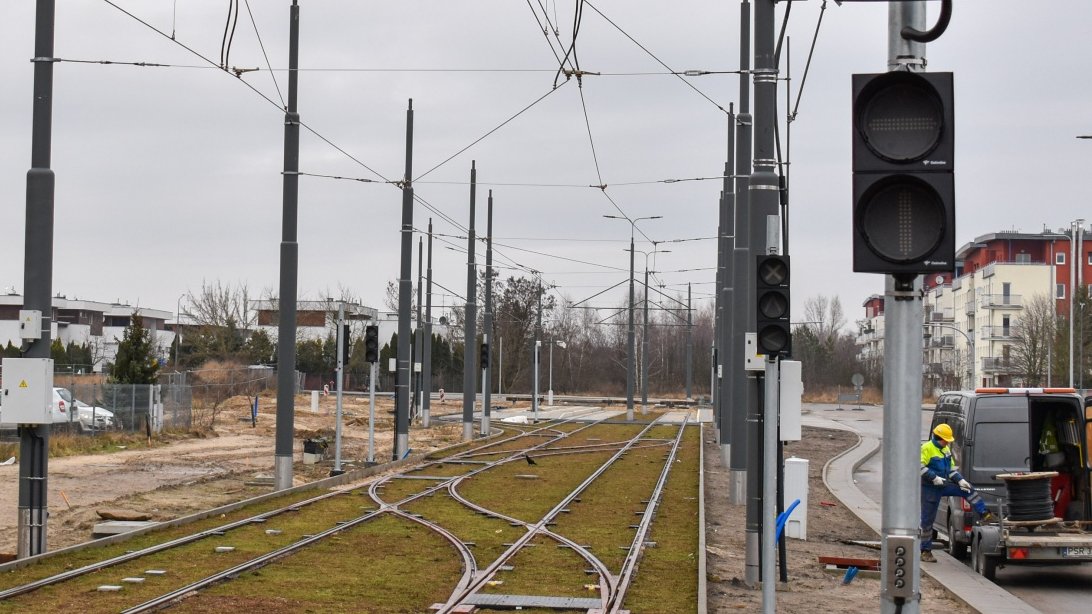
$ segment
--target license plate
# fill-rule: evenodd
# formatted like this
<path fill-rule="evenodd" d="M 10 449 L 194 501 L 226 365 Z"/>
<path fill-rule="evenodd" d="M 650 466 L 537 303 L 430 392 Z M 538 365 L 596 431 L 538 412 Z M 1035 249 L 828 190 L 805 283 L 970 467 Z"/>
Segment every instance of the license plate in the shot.
<path fill-rule="evenodd" d="M 1069 558 L 1092 558 L 1092 546 L 1083 546 L 1081 547 L 1066 547 L 1060 548 L 1062 557 Z"/>

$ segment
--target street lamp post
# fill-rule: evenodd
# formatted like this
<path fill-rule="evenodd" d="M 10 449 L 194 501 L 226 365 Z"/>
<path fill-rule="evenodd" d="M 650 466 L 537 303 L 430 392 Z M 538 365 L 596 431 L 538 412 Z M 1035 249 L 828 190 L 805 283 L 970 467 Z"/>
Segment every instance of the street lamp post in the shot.
<path fill-rule="evenodd" d="M 181 295 L 176 302 L 176 319 L 175 342 L 175 369 L 179 370 L 179 362 L 181 339 L 181 319 L 180 302 L 186 295 Z"/>
<path fill-rule="evenodd" d="M 655 216 L 641 217 L 632 219 L 624 216 L 604 215 L 605 218 L 625 220 L 631 224 L 630 259 L 629 294 L 629 301 L 627 335 L 627 346 L 628 350 L 627 363 L 627 420 L 632 421 L 634 416 L 635 342 L 634 317 L 634 235 L 636 223 L 642 220 L 662 219 L 659 215 Z"/>
<path fill-rule="evenodd" d="M 1083 235 L 1083 227 L 1084 219 L 1078 219 L 1071 222 L 1070 232 L 1070 241 L 1071 255 L 1069 267 L 1070 271 L 1069 304 L 1069 388 L 1074 387 L 1074 306 L 1077 290 L 1078 252 L 1078 244 L 1079 240 L 1078 231 Z"/>
<path fill-rule="evenodd" d="M 648 408 L 648 365 L 649 343 L 649 275 L 648 256 L 660 253 L 671 253 L 671 250 L 661 250 L 657 252 L 656 248 L 657 242 L 653 242 L 653 250 L 649 252 L 637 250 L 637 253 L 642 253 L 645 257 L 644 291 L 643 310 L 643 320 L 641 374 L 642 414 L 647 414 Z"/>
<path fill-rule="evenodd" d="M 552 354 L 554 345 L 565 349 L 567 345 L 566 342 L 554 339 L 550 344 L 549 359 L 549 375 L 548 398 L 548 405 L 553 407 L 554 392 L 552 382 L 552 375 L 553 371 L 552 366 Z"/>

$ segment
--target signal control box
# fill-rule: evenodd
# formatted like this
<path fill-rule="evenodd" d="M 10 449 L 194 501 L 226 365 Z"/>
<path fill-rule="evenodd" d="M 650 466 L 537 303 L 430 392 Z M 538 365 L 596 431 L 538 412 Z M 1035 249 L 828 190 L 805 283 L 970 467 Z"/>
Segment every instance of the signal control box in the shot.
<path fill-rule="evenodd" d="M 885 557 L 883 572 L 885 576 L 885 582 L 884 591 L 888 597 L 910 600 L 916 599 L 916 583 L 917 572 L 916 565 L 919 554 L 917 539 L 913 536 L 895 535 L 888 535 L 884 537 Z"/>
<path fill-rule="evenodd" d="M 45 358 L 4 358 L 2 362 L 3 372 L 3 385 L 0 402 L 0 422 L 11 424 L 49 424 L 53 423 L 52 414 L 53 376 L 54 360 Z"/>

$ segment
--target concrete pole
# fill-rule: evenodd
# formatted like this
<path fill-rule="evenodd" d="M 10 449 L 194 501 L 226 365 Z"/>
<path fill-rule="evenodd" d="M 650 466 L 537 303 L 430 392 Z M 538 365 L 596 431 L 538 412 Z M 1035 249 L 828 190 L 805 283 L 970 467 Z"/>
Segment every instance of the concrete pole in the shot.
<path fill-rule="evenodd" d="M 552 356 L 554 343 L 552 338 L 549 345 L 548 374 L 548 406 L 553 406 L 553 396 L 552 375 L 553 371 L 552 366 Z"/>
<path fill-rule="evenodd" d="M 424 329 L 424 350 L 422 376 L 423 397 L 422 402 L 422 426 L 426 428 L 430 427 L 430 412 L 432 381 L 432 253 L 433 236 L 432 221 L 430 217 L 428 228 L 427 263 Z"/>
<path fill-rule="evenodd" d="M 533 356 L 533 381 L 532 400 L 534 421 L 537 422 L 539 417 L 539 379 L 540 347 L 542 323 L 542 281 L 539 277 L 537 321 L 534 333 Z"/>
<path fill-rule="evenodd" d="M 419 237 L 418 262 L 416 326 L 414 346 L 414 364 L 415 374 L 413 380 L 415 384 L 416 392 L 414 406 L 414 416 L 416 417 L 423 406 L 423 394 L 422 390 L 424 367 L 424 336 L 423 313 L 423 262 L 424 258 L 423 249 L 423 237 Z M 421 364 L 421 371 L 416 371 L 416 364 Z"/>
<path fill-rule="evenodd" d="M 738 505 L 746 502 L 748 453 L 751 443 L 748 439 L 748 403 L 755 385 L 743 368 L 742 357 L 745 346 L 745 333 L 751 327 L 753 308 L 747 301 L 749 294 L 750 267 L 749 232 L 750 216 L 748 187 L 751 168 L 752 136 L 752 119 L 750 113 L 750 81 L 747 72 L 750 68 L 751 20 L 751 7 L 749 1 L 744 0 L 741 4 L 739 111 L 735 119 L 735 160 L 733 245 L 732 272 L 732 288 L 739 288 L 738 294 L 732 290 L 726 295 L 739 302 L 732 312 L 730 351 L 735 357 L 728 360 L 733 369 L 723 375 L 732 378 L 730 397 L 729 443 L 726 447 L 722 439 L 722 455 L 730 455 L 729 502 Z M 754 573 L 757 582 L 757 568 Z"/>
<path fill-rule="evenodd" d="M 473 440 L 473 415 L 476 396 L 476 381 L 474 363 L 474 352 L 477 337 L 476 332 L 476 273 L 475 264 L 476 242 L 475 230 L 476 206 L 476 162 L 472 161 L 470 189 L 469 217 L 467 250 L 468 254 L 467 275 L 466 304 L 464 322 L 464 367 L 463 390 L 463 441 Z"/>
<path fill-rule="evenodd" d="M 627 380 L 626 391 L 627 413 L 626 417 L 627 421 L 633 421 L 634 417 L 635 347 L 634 306 L 635 297 L 634 286 L 634 246 L 633 225 L 631 221 L 630 263 L 629 298 L 627 340 Z"/>
<path fill-rule="evenodd" d="M 498 338 L 498 380 L 497 382 L 498 394 L 499 395 L 503 394 L 502 388 L 503 380 L 503 338 Z"/>
<path fill-rule="evenodd" d="M 642 345 L 641 363 L 642 411 L 642 416 L 648 413 L 648 382 L 649 324 L 649 294 L 648 279 L 649 275 L 648 262 L 648 258 L 646 253 L 645 260 L 644 291 L 643 312 L 643 322 Z"/>
<path fill-rule="evenodd" d="M 492 262 L 493 210 L 493 198 L 491 189 L 488 194 L 487 207 L 486 265 L 485 302 L 485 311 L 483 319 L 483 339 L 489 344 L 489 351 L 492 352 L 492 342 L 494 338 L 493 319 L 493 298 L 492 294 L 493 278 Z M 483 425 L 482 429 L 483 435 L 488 435 L 490 426 L 491 414 L 492 362 L 490 359 L 489 366 L 483 369 Z"/>
<path fill-rule="evenodd" d="M 32 143 L 32 162 L 26 178 L 26 213 L 24 255 L 24 309 L 40 311 L 42 318 L 41 338 L 30 342 L 23 357 L 47 359 L 51 357 L 52 288 L 54 226 L 55 176 L 51 168 L 52 99 L 53 95 L 53 58 L 55 31 L 55 4 L 53 0 L 37 0 L 36 7 L 33 96 Z M 49 425 L 20 425 L 20 455 L 17 530 L 17 555 L 20 559 L 47 552 L 47 505 Z"/>
<path fill-rule="evenodd" d="M 721 199 L 719 203 L 720 231 L 717 243 L 723 255 L 720 261 L 721 280 L 716 289 L 717 301 L 720 306 L 721 326 L 717 331 L 715 344 L 725 349 L 718 357 L 722 372 L 717 380 L 717 396 L 722 400 L 718 410 L 720 425 L 718 442 L 724 467 L 730 467 L 733 430 L 736 426 L 732 424 L 734 388 L 738 384 L 739 350 L 734 350 L 733 338 L 737 309 L 732 307 L 735 296 L 734 263 L 736 256 L 734 243 L 730 237 L 735 235 L 735 193 L 731 177 L 734 172 L 736 151 L 735 146 L 736 118 L 734 105 L 730 103 L 729 112 L 727 151 Z M 742 491 L 737 501 L 728 498 L 733 503 L 743 503 Z"/>
<path fill-rule="evenodd" d="M 403 187 L 401 239 L 401 255 L 399 285 L 398 334 L 396 392 L 396 437 L 392 455 L 394 460 L 398 460 L 405 456 L 408 450 L 408 443 L 410 396 L 410 379 L 412 375 L 410 338 L 411 334 L 410 310 L 412 299 L 412 280 L 411 275 L 412 261 L 413 210 L 412 164 L 413 126 L 412 98 L 408 105 L 407 113 L 405 173 Z"/>
<path fill-rule="evenodd" d="M 692 311 L 692 288 L 688 282 L 687 319 L 686 357 L 685 374 L 685 394 L 688 401 L 692 400 L 693 358 L 693 334 Z"/>
<path fill-rule="evenodd" d="M 344 334 L 345 316 L 345 310 L 344 303 L 339 303 L 337 323 L 336 364 L 336 401 L 335 424 L 335 460 L 332 475 L 339 475 L 343 472 L 341 468 L 341 446 L 343 403 L 343 392 L 345 364 L 344 359 L 345 345 L 347 341 Z"/>
<path fill-rule="evenodd" d="M 299 117 L 297 110 L 299 27 L 299 5 L 293 0 L 290 12 L 289 68 L 288 81 L 288 103 L 284 121 L 284 156 L 282 226 L 282 239 L 280 245 L 278 352 L 277 376 L 278 380 L 275 446 L 274 486 L 277 491 L 293 487 L 293 457 L 296 348 L 296 320 L 298 269 L 297 221 L 298 215 Z"/>
<path fill-rule="evenodd" d="M 920 276 L 886 276 L 885 302 L 884 393 L 883 450 L 882 552 L 881 561 L 887 561 L 888 539 L 897 536 L 914 540 L 908 558 L 912 597 L 908 599 L 895 598 L 888 589 L 891 571 L 885 563 L 881 571 L 881 613 L 917 614 L 920 610 L 920 562 L 918 556 L 920 509 L 920 447 L 923 347 L 921 341 L 923 314 Z M 925 45 L 902 38 L 901 33 L 904 26 L 926 31 L 924 1 L 889 3 L 889 70 L 924 71 Z"/>
<path fill-rule="evenodd" d="M 1070 246 L 1070 264 L 1069 302 L 1069 387 L 1073 389 L 1075 382 L 1074 348 L 1075 344 L 1074 334 L 1075 328 L 1075 307 L 1077 288 L 1076 274 L 1077 268 L 1077 241 L 1078 223 L 1084 220 L 1075 220 L 1071 223 Z"/>

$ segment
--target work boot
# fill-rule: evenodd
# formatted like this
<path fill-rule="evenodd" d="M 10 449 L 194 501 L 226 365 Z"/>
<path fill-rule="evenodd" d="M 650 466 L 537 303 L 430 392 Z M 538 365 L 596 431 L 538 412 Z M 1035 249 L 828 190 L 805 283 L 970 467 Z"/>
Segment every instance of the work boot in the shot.
<path fill-rule="evenodd" d="M 995 515 L 990 511 L 987 510 L 984 514 L 981 515 L 981 523 L 993 523 L 996 519 Z"/>
<path fill-rule="evenodd" d="M 922 550 L 921 552 L 920 561 L 925 562 L 933 563 L 937 560 L 930 550 Z"/>

